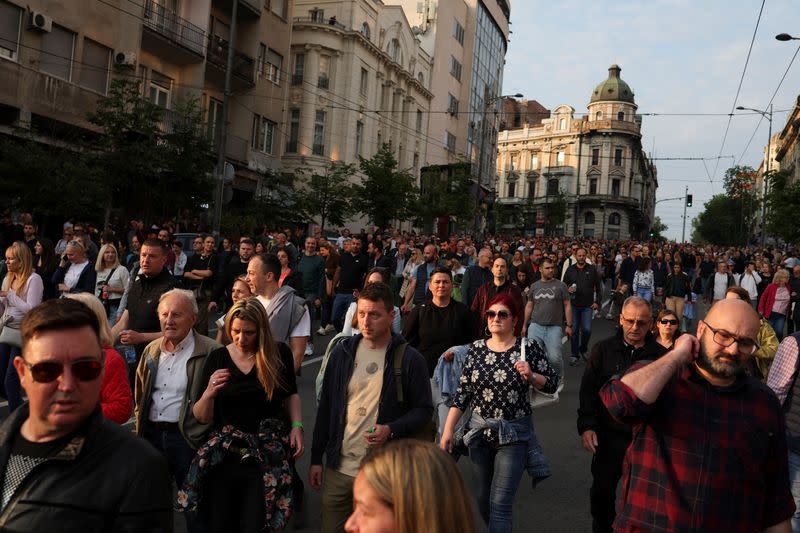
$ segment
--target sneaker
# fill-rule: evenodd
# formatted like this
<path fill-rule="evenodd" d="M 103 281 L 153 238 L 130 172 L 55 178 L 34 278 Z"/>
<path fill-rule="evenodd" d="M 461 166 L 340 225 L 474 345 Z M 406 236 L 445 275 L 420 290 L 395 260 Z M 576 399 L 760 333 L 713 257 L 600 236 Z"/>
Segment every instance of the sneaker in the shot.
<path fill-rule="evenodd" d="M 573 366 L 577 366 L 579 364 L 580 360 L 578 357 L 573 356 L 571 357 L 570 358 L 569 365 L 575 367 Z"/>
<path fill-rule="evenodd" d="M 588 356 L 586 352 L 582 352 L 580 355 L 582 360 L 584 361 L 588 361 Z"/>
<path fill-rule="evenodd" d="M 327 330 L 326 328 L 321 326 L 316 332 L 318 335 L 323 336 L 327 334 Z"/>
<path fill-rule="evenodd" d="M 331 334 L 335 332 L 336 330 L 336 328 L 332 325 L 334 324 L 328 324 L 325 328 L 325 334 Z"/>
<path fill-rule="evenodd" d="M 304 355 L 306 356 L 310 356 L 314 354 L 314 348 L 313 343 L 309 342 L 308 341 L 305 351 Z"/>
<path fill-rule="evenodd" d="M 613 318 L 611 314 L 609 314 L 611 313 L 607 314 L 605 318 L 609 320 L 613 320 Z"/>

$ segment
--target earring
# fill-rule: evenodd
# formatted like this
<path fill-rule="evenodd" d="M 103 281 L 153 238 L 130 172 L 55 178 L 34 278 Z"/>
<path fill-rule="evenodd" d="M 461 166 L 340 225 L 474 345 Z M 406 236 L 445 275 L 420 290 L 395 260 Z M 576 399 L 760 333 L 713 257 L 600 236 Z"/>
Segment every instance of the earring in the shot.
<path fill-rule="evenodd" d="M 488 328 L 488 323 L 485 327 L 484 332 L 484 337 L 488 337 L 487 338 L 491 336 L 491 333 Z"/>

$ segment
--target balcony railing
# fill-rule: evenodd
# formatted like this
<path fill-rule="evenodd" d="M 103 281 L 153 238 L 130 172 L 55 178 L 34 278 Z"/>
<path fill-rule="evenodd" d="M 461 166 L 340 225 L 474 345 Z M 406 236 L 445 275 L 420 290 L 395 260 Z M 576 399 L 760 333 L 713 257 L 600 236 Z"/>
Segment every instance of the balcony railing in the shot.
<path fill-rule="evenodd" d="M 302 85 L 304 80 L 304 76 L 301 74 L 293 74 L 291 78 L 291 85 L 294 86 L 298 86 Z"/>
<path fill-rule="evenodd" d="M 150 29 L 171 41 L 192 51 L 202 56 L 204 48 L 205 34 L 204 30 L 181 17 L 176 13 L 150 0 L 145 3 L 144 18 L 144 26 Z"/>
<path fill-rule="evenodd" d="M 318 87 L 322 89 L 329 89 L 330 79 L 326 76 L 319 76 L 318 79 Z"/>
<path fill-rule="evenodd" d="M 319 17 L 294 17 L 292 21 L 296 24 L 300 23 L 324 25 L 334 27 L 341 30 L 347 30 L 347 27 L 343 24 L 339 22 L 334 18 L 329 18 L 327 19 Z"/>
<path fill-rule="evenodd" d="M 235 50 L 233 59 L 232 74 L 238 78 L 252 85 L 255 85 L 255 62 L 253 58 L 241 52 Z M 229 42 L 217 36 L 212 36 L 209 41 L 207 60 L 211 63 L 224 71 L 226 68 Z"/>
<path fill-rule="evenodd" d="M 590 130 L 603 129 L 615 129 L 622 130 L 634 133 L 640 133 L 640 128 L 636 122 L 604 119 L 587 122 L 585 127 Z"/>
<path fill-rule="evenodd" d="M 570 175 L 574 173 L 574 168 L 570 166 L 551 166 L 543 167 L 542 172 L 543 175 Z"/>

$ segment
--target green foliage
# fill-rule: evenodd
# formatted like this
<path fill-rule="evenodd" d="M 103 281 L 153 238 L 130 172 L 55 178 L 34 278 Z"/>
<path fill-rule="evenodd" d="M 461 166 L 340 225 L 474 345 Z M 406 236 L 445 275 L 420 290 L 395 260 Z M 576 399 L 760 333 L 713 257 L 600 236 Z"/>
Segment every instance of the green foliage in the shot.
<path fill-rule="evenodd" d="M 732 198 L 738 198 L 749 199 L 754 197 L 755 192 L 754 187 L 757 173 L 752 167 L 737 165 L 730 168 L 725 172 L 724 183 L 724 187 L 727 195 Z"/>
<path fill-rule="evenodd" d="M 464 163 L 459 163 L 450 165 L 425 167 L 421 176 L 421 186 L 416 213 L 416 224 L 425 228 L 431 228 L 440 217 L 449 216 L 454 217 L 458 229 L 467 229 L 471 226 L 476 210 L 476 197 L 473 189 L 475 185 L 471 175 L 469 165 Z"/>
<path fill-rule="evenodd" d="M 661 221 L 660 217 L 656 216 L 651 226 L 650 232 L 650 236 L 656 239 L 660 239 L 664 238 L 663 234 L 669 227 Z"/>
<path fill-rule="evenodd" d="M 302 181 L 304 186 L 297 191 L 296 196 L 298 210 L 308 217 L 320 220 L 320 225 L 323 232 L 327 223 L 337 226 L 343 226 L 347 220 L 357 212 L 353 200 L 356 191 L 351 181 L 357 170 L 354 164 L 332 163 L 323 172 L 313 173 L 309 176 L 305 176 L 306 172 L 298 173 L 298 181 Z"/>
<path fill-rule="evenodd" d="M 259 187 L 254 197 L 242 206 L 225 209 L 221 221 L 221 231 L 225 234 L 252 234 L 255 230 L 264 226 L 272 228 L 292 222 L 302 222 L 302 215 L 298 209 L 295 186 L 297 180 L 295 175 L 290 173 L 284 174 L 272 171 L 267 171 L 260 174 Z"/>
<path fill-rule="evenodd" d="M 754 210 L 750 198 L 734 198 L 726 194 L 717 194 L 704 204 L 704 210 L 693 222 L 694 229 L 693 239 L 717 245 L 745 243 L 748 239 L 750 224 Z"/>
<path fill-rule="evenodd" d="M 360 168 L 364 176 L 362 183 L 354 187 L 355 194 L 360 210 L 364 214 L 378 227 L 387 228 L 392 220 L 405 220 L 414 215 L 414 211 L 417 206 L 418 192 L 413 176 L 407 171 L 397 169 L 398 164 L 389 145 L 383 144 L 376 154 L 370 159 L 361 159 Z"/>
<path fill-rule="evenodd" d="M 567 211 L 567 201 L 564 191 L 560 190 L 558 194 L 554 196 L 550 196 L 545 207 L 545 233 L 548 235 L 555 235 L 560 227 L 565 223 Z"/>
<path fill-rule="evenodd" d="M 773 172 L 767 175 L 770 190 L 767 196 L 767 213 L 766 218 L 767 234 L 779 237 L 788 243 L 800 243 L 800 226 L 797 222 L 797 217 L 800 210 L 800 182 L 790 183 L 790 174 L 786 171 Z"/>

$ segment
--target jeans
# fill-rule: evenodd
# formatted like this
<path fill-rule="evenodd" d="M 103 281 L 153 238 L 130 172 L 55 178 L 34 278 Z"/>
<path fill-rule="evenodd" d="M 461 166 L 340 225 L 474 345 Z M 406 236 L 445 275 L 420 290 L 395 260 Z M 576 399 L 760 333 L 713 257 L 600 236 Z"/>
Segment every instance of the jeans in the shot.
<path fill-rule="evenodd" d="M 772 327 L 776 334 L 778 341 L 782 340 L 784 336 L 784 330 L 786 319 L 786 315 L 772 312 L 767 320 Z"/>
<path fill-rule="evenodd" d="M 341 332 L 343 328 L 343 320 L 348 308 L 355 300 L 355 299 L 352 293 L 336 293 L 333 303 L 332 312 L 332 317 L 331 321 L 338 332 Z"/>
<path fill-rule="evenodd" d="M 638 289 L 637 287 L 636 295 L 644 299 L 648 302 L 651 302 L 653 294 L 653 292 L 652 288 L 647 288 L 639 287 Z"/>
<path fill-rule="evenodd" d="M 476 488 L 479 511 L 488 528 L 489 533 L 512 532 L 513 504 L 516 492 L 525 469 L 527 448 L 527 442 L 516 442 L 504 445 L 492 445 L 481 437 L 473 440 L 469 446 L 469 456 L 476 468 Z"/>
<path fill-rule="evenodd" d="M 8 402 L 9 413 L 13 411 L 22 404 L 21 387 L 19 377 L 13 363 L 15 357 L 21 355 L 21 349 L 17 347 L 6 344 L 0 344 L 0 386 L 4 395 Z"/>
<path fill-rule="evenodd" d="M 563 380 L 564 370 L 564 366 L 562 354 L 562 340 L 563 334 L 561 326 L 553 325 L 541 325 L 533 322 L 529 325 L 527 338 L 535 340 L 545 348 L 548 360 Z"/>
<path fill-rule="evenodd" d="M 593 311 L 592 307 L 582 307 L 572 306 L 572 317 L 573 333 L 571 339 L 571 353 L 572 357 L 579 357 L 580 354 L 585 354 L 588 350 L 589 339 L 591 334 L 591 327 Z"/>
<path fill-rule="evenodd" d="M 321 305 L 320 320 L 320 326 L 325 327 L 333 322 L 331 320 L 332 316 L 332 300 L 328 298 L 324 298 Z"/>
<path fill-rule="evenodd" d="M 800 533 L 800 454 L 799 454 L 789 449 L 788 457 L 791 492 L 797 508 L 791 519 L 791 525 L 793 533 Z"/>

